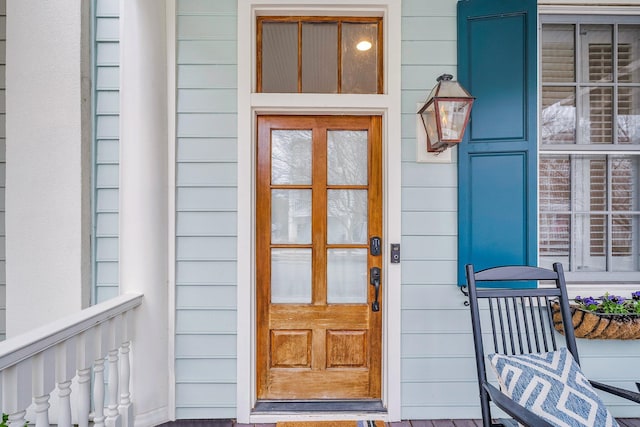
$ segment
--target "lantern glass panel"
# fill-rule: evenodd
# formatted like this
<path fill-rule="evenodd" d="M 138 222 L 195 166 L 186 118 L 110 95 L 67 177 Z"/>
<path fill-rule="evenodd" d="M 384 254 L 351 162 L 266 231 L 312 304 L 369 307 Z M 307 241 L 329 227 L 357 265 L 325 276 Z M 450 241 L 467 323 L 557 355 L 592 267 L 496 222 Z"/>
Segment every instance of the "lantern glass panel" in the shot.
<path fill-rule="evenodd" d="M 435 103 L 433 102 L 428 105 L 422 113 L 422 117 L 423 123 L 427 133 L 429 140 L 433 143 L 439 141 L 438 133 L 438 129 L 435 108 Z"/>
<path fill-rule="evenodd" d="M 468 115 L 470 104 L 468 101 L 458 100 L 436 100 L 440 122 L 442 141 L 454 141 L 459 142 L 462 138 L 464 130 L 464 126 Z"/>

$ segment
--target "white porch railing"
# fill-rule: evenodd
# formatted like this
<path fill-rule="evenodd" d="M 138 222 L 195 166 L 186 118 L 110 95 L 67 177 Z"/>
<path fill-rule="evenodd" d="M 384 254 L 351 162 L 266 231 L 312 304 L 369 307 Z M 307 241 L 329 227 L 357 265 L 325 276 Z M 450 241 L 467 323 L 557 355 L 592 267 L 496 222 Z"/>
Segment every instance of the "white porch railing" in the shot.
<path fill-rule="evenodd" d="M 9 414 L 9 427 L 24 427 L 27 408 L 34 404 L 35 420 L 28 420 L 38 427 L 49 426 L 50 395 L 57 389 L 58 403 L 58 419 L 54 423 L 61 427 L 72 427 L 71 383 L 75 380 L 77 387 L 73 401 L 78 427 L 88 427 L 90 418 L 91 406 L 91 396 L 93 396 L 93 425 L 97 427 L 133 427 L 133 410 L 130 392 L 130 354 L 133 310 L 141 304 L 143 296 L 139 294 L 123 295 L 91 307 L 42 327 L 0 343 L 0 398 L 3 413 Z M 106 403 L 104 381 L 105 363 L 108 374 L 106 390 Z M 90 389 L 92 372 L 94 376 L 93 394 Z"/>

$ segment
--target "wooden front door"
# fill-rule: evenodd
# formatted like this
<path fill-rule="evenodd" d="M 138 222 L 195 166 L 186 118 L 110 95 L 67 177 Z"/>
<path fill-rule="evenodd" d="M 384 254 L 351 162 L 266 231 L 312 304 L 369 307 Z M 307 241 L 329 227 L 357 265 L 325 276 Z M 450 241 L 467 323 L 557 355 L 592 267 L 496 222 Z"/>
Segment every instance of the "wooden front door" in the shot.
<path fill-rule="evenodd" d="M 376 116 L 260 116 L 258 120 L 256 249 L 257 387 L 257 399 L 287 400 L 292 399 L 379 399 L 381 395 L 381 356 L 382 292 L 380 243 L 382 236 L 381 118 Z"/>

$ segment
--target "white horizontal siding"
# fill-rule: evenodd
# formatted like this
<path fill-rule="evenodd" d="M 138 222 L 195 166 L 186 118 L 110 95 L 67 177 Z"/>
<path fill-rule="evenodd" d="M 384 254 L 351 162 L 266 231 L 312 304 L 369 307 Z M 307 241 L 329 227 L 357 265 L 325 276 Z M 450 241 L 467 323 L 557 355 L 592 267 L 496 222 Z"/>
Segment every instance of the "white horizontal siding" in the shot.
<path fill-rule="evenodd" d="M 176 418 L 235 418 L 236 374 L 237 291 L 236 258 L 237 198 L 236 135 L 237 131 L 236 72 L 236 2 L 232 0 L 217 1 L 177 0 L 177 106 L 176 193 Z"/>
<path fill-rule="evenodd" d="M 93 86 L 94 106 L 94 172 L 93 177 L 94 199 L 93 204 L 94 288 L 93 303 L 102 302 L 118 294 L 119 279 L 118 268 L 119 264 L 118 241 L 119 230 L 118 223 L 119 204 L 118 200 L 119 184 L 119 65 L 120 59 L 119 48 L 119 0 L 94 0 L 93 10 L 94 82 Z"/>

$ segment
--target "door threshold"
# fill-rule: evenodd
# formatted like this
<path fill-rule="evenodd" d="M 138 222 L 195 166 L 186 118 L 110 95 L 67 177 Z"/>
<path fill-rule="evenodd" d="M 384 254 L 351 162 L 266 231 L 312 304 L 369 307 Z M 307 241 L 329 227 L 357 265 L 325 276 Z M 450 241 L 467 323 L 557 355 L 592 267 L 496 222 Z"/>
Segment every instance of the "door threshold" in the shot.
<path fill-rule="evenodd" d="M 269 400 L 260 400 L 256 402 L 255 407 L 251 414 L 295 413 L 325 413 L 329 412 L 334 413 L 386 413 L 387 409 L 383 405 L 381 400 L 376 400 L 368 399 L 366 400 Z"/>

